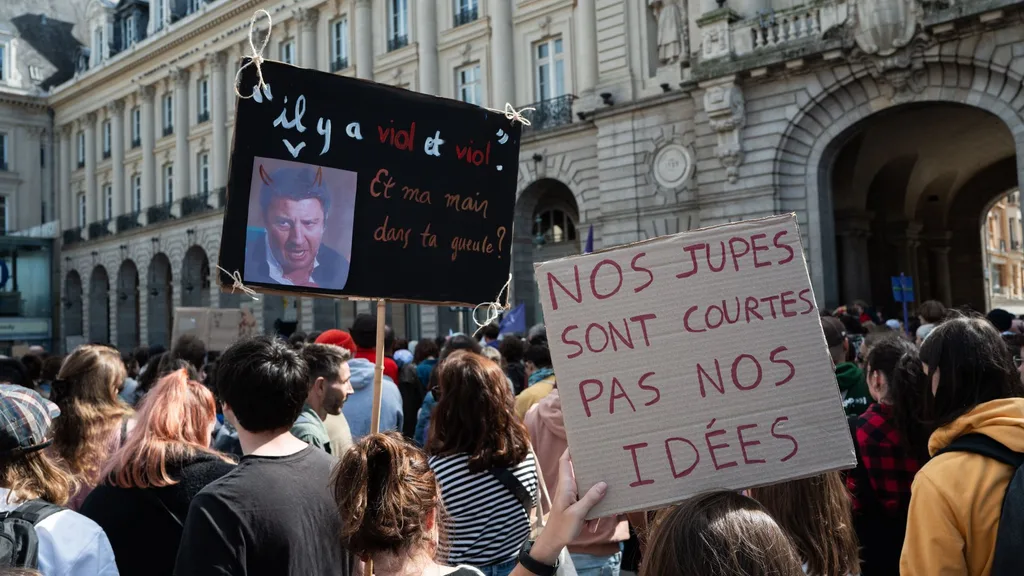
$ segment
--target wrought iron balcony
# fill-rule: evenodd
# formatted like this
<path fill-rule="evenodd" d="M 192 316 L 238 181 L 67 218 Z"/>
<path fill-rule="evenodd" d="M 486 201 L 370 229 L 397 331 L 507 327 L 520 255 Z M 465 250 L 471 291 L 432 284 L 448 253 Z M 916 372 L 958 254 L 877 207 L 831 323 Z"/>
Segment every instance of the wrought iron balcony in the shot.
<path fill-rule="evenodd" d="M 408 45 L 408 35 L 398 35 L 396 34 L 389 38 L 387 42 L 387 51 L 392 51 L 397 50 L 404 47 Z"/>
<path fill-rule="evenodd" d="M 458 27 L 477 20 L 478 18 L 478 6 L 472 6 L 474 7 L 461 9 L 454 14 L 454 27 Z"/>
<path fill-rule="evenodd" d="M 84 239 L 82 235 L 82 228 L 80 227 L 78 228 L 68 229 L 63 232 L 63 244 L 66 246 L 82 242 Z"/>
<path fill-rule="evenodd" d="M 530 126 L 524 126 L 524 133 L 532 133 L 551 129 L 572 123 L 572 104 L 576 97 L 570 94 L 530 104 L 525 107 L 534 109 L 525 113 L 530 122 Z"/>
<path fill-rule="evenodd" d="M 121 233 L 142 227 L 139 221 L 140 212 L 135 212 L 133 213 L 121 215 L 116 218 L 116 227 L 117 233 Z"/>
<path fill-rule="evenodd" d="M 109 149 L 104 149 L 102 153 L 102 159 L 106 160 L 110 158 L 111 156 L 111 150 Z"/>
<path fill-rule="evenodd" d="M 88 236 L 90 240 L 104 237 L 110 235 L 108 224 L 108 221 L 103 221 L 99 222 L 94 222 L 89 224 L 88 229 Z"/>
<path fill-rule="evenodd" d="M 182 218 L 212 210 L 209 204 L 209 192 L 192 196 L 188 196 L 181 199 L 181 212 Z"/>
<path fill-rule="evenodd" d="M 172 212 L 172 208 L 173 202 L 172 202 L 150 207 L 146 210 L 147 216 L 147 224 L 151 225 L 156 223 L 168 221 L 174 219 Z"/>
<path fill-rule="evenodd" d="M 77 168 L 82 169 L 80 168 L 84 168 L 85 164 L 85 160 L 83 159 L 79 159 L 77 162 Z"/>
<path fill-rule="evenodd" d="M 331 66 L 331 72 L 337 72 L 345 69 L 349 67 L 349 61 L 347 57 L 343 58 L 336 58 L 332 61 Z"/>
<path fill-rule="evenodd" d="M 133 149 L 141 146 L 141 138 L 133 138 L 131 142 L 131 146 Z"/>
<path fill-rule="evenodd" d="M 204 111 L 200 113 L 199 112 L 197 119 L 197 123 L 201 124 L 202 123 L 209 121 L 210 117 L 210 112 L 208 111 Z"/>
<path fill-rule="evenodd" d="M 168 136 L 174 133 L 174 129 L 173 125 L 166 125 L 164 126 L 163 127 L 163 136 Z"/>

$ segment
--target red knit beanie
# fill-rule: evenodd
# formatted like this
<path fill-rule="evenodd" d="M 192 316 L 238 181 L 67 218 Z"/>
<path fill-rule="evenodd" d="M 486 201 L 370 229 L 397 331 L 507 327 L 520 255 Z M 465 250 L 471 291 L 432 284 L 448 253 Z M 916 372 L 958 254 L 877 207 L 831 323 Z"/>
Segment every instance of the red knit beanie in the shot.
<path fill-rule="evenodd" d="M 356 345 L 350 334 L 344 331 L 336 329 L 331 329 L 324 332 L 316 338 L 315 342 L 319 344 L 328 344 L 338 346 L 349 350 L 352 354 L 356 354 Z"/>

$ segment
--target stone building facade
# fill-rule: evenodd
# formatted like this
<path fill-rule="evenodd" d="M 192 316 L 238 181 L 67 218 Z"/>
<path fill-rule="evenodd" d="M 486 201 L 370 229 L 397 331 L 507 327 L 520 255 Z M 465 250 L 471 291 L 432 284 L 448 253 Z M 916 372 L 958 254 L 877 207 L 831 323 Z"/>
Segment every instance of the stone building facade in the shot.
<path fill-rule="evenodd" d="M 536 108 L 522 141 L 515 222 L 512 300 L 526 302 L 529 322 L 540 321 L 532 263 L 578 251 L 591 229 L 596 249 L 714 224 L 784 212 L 797 213 L 816 297 L 822 307 L 863 298 L 887 306 L 889 276 L 903 272 L 916 278 L 921 296 L 981 308 L 987 304 L 979 225 L 994 199 L 1017 187 L 1024 148 L 1024 28 L 1020 1 L 828 0 L 322 0 L 92 1 L 86 17 L 94 41 L 78 75 L 47 95 L 59 141 L 57 179 L 63 246 L 60 268 L 64 336 L 109 340 L 121 347 L 168 341 L 173 307 L 192 305 L 238 306 L 245 302 L 214 285 L 234 104 L 232 77 L 248 45 L 249 18 L 260 7 L 275 20 L 266 57 L 497 108 L 506 103 Z M 268 331 L 292 321 L 306 331 L 346 325 L 363 304 L 322 299 L 267 298 L 251 306 Z M 439 307 L 392 305 L 389 314 L 397 333 L 413 338 L 447 333 L 468 323 L 461 312 Z"/>
<path fill-rule="evenodd" d="M 1022 215 L 1019 189 L 999 199 L 989 209 L 983 228 L 986 272 L 986 285 L 991 307 L 999 307 L 1018 314 L 1024 313 L 1024 245 L 1022 245 Z"/>

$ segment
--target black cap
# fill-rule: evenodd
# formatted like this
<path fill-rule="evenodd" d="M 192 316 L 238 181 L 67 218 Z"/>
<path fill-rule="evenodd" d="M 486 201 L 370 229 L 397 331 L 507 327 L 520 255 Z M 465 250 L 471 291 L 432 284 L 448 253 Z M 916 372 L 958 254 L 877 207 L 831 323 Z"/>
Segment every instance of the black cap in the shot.
<path fill-rule="evenodd" d="M 841 321 L 834 317 L 829 316 L 821 318 L 821 323 L 827 345 L 830 349 L 842 345 L 846 335 L 846 331 Z"/>

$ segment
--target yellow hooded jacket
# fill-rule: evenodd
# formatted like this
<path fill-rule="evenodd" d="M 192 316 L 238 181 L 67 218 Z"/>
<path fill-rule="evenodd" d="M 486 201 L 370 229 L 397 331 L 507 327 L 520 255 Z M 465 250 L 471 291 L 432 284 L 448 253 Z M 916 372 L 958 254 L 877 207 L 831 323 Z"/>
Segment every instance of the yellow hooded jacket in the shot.
<path fill-rule="evenodd" d="M 964 452 L 952 452 L 935 457 L 920 470 L 913 481 L 908 524 L 900 565 L 901 576 L 988 576 L 991 571 L 999 520 L 1005 491 L 1015 471 L 1008 466 L 983 456 Z M 929 441 L 929 452 L 933 455 L 958 437 L 970 433 L 984 434 L 1017 452 L 1024 452 L 1024 397 L 986 402 L 933 433 Z"/>

